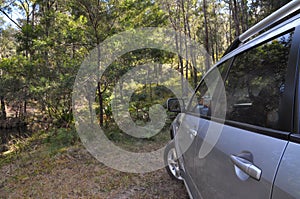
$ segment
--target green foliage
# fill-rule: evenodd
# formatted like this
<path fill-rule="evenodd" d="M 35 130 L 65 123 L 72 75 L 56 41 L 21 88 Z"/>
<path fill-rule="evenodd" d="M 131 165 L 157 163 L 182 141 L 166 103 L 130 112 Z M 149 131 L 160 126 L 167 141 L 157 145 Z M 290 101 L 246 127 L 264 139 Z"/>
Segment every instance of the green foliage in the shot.
<path fill-rule="evenodd" d="M 156 135 L 152 137 L 143 139 L 136 138 L 129 135 L 123 132 L 118 128 L 116 124 L 112 123 L 110 126 L 104 129 L 105 134 L 108 138 L 109 139 L 117 145 L 126 150 L 133 151 L 139 151 L 143 150 L 150 151 L 156 150 L 164 146 L 169 142 L 170 136 L 169 132 L 169 128 L 165 129 L 164 129 Z"/>
<path fill-rule="evenodd" d="M 16 30 L 14 28 L 10 27 L 8 27 L 4 29 L 0 25 L 0 59 L 5 58 L 9 58 L 7 57 L 13 56 L 16 54 L 16 50 L 15 48 L 16 44 L 15 37 Z M 1 24 L 5 24 L 3 23 L 0 21 Z"/>
<path fill-rule="evenodd" d="M 218 60 L 237 32 L 237 29 L 247 29 L 258 20 L 282 6 L 289 1 L 274 1 L 268 0 L 248 2 L 244 0 L 236 2 L 240 12 L 233 16 L 234 9 L 231 1 L 207 0 L 207 13 L 204 13 L 203 2 L 194 0 L 185 1 L 123 0 L 118 1 L 78 0 L 56 1 L 27 0 L 13 1 L 5 0 L 0 3 L 2 17 L 10 16 L 16 12 L 20 13 L 20 19 L 14 21 L 16 26 L 0 25 L 0 96 L 8 107 L 17 107 L 19 115 L 29 120 L 26 108 L 34 109 L 40 118 L 47 118 L 56 128 L 73 126 L 72 105 L 71 98 L 74 81 L 78 70 L 87 53 L 97 45 L 109 37 L 122 31 L 145 27 L 170 27 L 189 36 L 201 44 L 205 43 L 204 15 L 207 14 L 209 35 L 208 48 L 214 61 Z M 196 86 L 199 80 L 199 75 L 204 75 L 203 71 L 194 71 L 192 63 L 184 60 L 181 64 L 176 54 L 154 49 L 140 49 L 133 52 L 126 53 L 113 63 L 105 72 L 101 78 L 101 84 L 107 86 L 106 90 L 101 95 L 103 99 L 103 110 L 100 110 L 100 99 L 96 98 L 97 104 L 95 108 L 98 115 L 103 111 L 106 124 L 113 121 L 110 102 L 113 98 L 113 90 L 122 76 L 135 67 L 146 64 L 162 63 L 179 71 L 185 76 L 192 85 Z M 155 104 L 164 105 L 167 98 L 172 96 L 170 91 L 158 84 L 138 85 L 131 99 L 129 111 L 134 120 L 141 125 L 149 121 L 149 108 Z M 275 55 L 279 59 L 273 59 L 274 63 L 280 61 L 282 57 L 275 49 L 264 49 L 264 56 L 269 57 L 268 53 Z M 158 72 L 162 72 L 162 68 L 158 68 Z M 35 107 L 25 107 L 29 104 Z M 177 43 L 179 48 L 182 43 Z"/>
<path fill-rule="evenodd" d="M 61 152 L 66 148 L 73 145 L 79 141 L 79 137 L 77 133 L 75 128 L 70 128 L 68 129 L 64 128 L 60 128 L 58 129 L 52 130 L 52 131 L 48 133 L 48 137 L 45 139 L 45 143 L 47 144 L 49 149 L 49 153 L 52 155 L 54 155 L 57 153 Z"/>
<path fill-rule="evenodd" d="M 154 1 L 150 0 L 130 0 L 128 1 L 120 1 L 119 5 L 120 21 L 120 25 L 126 29 L 132 29 L 142 27 L 152 27 L 163 26 L 167 24 L 167 20 L 166 13 L 162 11 L 162 10 L 159 6 L 159 4 Z"/>
<path fill-rule="evenodd" d="M 112 125 L 111 123 L 110 127 L 105 129 L 105 134 L 109 140 L 116 142 L 119 142 L 130 139 L 130 135 L 129 137 L 128 135 L 123 133 L 116 125 Z"/>
<path fill-rule="evenodd" d="M 166 110 L 166 102 L 168 98 L 172 98 L 175 97 L 173 93 L 167 88 L 165 86 L 154 84 L 145 85 L 137 89 L 136 90 L 131 97 L 131 100 L 129 104 L 129 110 L 128 110 L 133 121 L 139 126 L 144 126 L 148 123 L 152 121 L 151 120 L 149 113 L 150 108 L 155 105 L 160 105 L 164 107 Z M 169 127 L 171 123 L 174 118 L 173 113 L 168 112 L 166 111 L 167 116 L 167 120 L 165 121 L 160 121 L 164 123 L 164 126 L 162 130 L 162 131 L 166 131 Z M 156 117 L 156 118 L 161 116 L 153 116 Z"/>

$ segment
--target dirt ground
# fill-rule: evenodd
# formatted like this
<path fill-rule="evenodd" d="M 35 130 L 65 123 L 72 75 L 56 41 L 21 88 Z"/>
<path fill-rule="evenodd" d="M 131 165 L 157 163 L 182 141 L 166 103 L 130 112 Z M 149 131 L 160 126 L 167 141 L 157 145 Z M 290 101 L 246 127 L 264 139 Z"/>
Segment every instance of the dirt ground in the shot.
<path fill-rule="evenodd" d="M 109 198 L 113 199 L 117 198 L 121 199 L 130 198 L 180 198 L 184 199 L 188 198 L 184 185 L 173 180 L 168 176 L 167 172 L 163 169 L 152 173 L 140 174 L 123 173 L 109 168 L 99 162 L 94 158 L 81 145 L 77 145 L 69 148 L 64 151 L 53 156 L 49 156 L 44 153 L 42 148 L 20 153 L 15 159 L 8 163 L 2 165 L 0 169 L 1 174 L 0 183 L 0 198 Z"/>

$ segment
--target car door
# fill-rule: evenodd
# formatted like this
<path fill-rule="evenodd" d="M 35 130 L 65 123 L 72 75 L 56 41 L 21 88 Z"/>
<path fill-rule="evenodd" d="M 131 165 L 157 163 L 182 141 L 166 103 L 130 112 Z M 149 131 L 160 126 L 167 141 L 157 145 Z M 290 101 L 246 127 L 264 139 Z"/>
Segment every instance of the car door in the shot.
<path fill-rule="evenodd" d="M 201 85 L 198 93 L 196 93 L 198 97 L 194 97 L 192 102 L 190 102 L 190 105 L 186 112 L 179 116 L 178 121 L 180 124 L 175 137 L 175 144 L 177 149 L 177 153 L 179 157 L 181 157 L 184 166 L 183 167 L 185 176 L 184 177 L 186 183 L 188 184 L 189 190 L 193 195 L 197 192 L 197 188 L 194 182 L 194 171 L 195 167 L 194 162 L 197 146 L 196 145 L 197 143 L 195 137 L 197 136 L 199 129 L 199 122 L 200 112 L 206 112 L 206 116 L 208 112 L 207 107 L 204 107 L 203 101 L 199 101 L 200 91 L 203 96 L 209 98 L 209 92 L 205 84 Z"/>
<path fill-rule="evenodd" d="M 230 59 L 211 71 L 207 75 L 198 87 L 189 105 L 185 114 L 182 114 L 181 118 L 179 119 L 181 124 L 179 128 L 178 132 L 175 138 L 177 147 L 180 154 L 183 158 L 185 173 L 185 180 L 189 187 L 190 191 L 194 198 L 199 198 L 195 175 L 195 157 L 197 154 L 198 143 L 195 137 L 207 127 L 200 122 L 201 118 L 209 118 L 211 114 L 211 105 L 212 97 L 211 93 L 214 93 L 217 86 L 219 82 L 223 82 L 223 78 L 225 77 L 226 73 L 231 62 L 231 59 Z M 220 81 L 216 81 L 218 78 Z"/>
<path fill-rule="evenodd" d="M 295 79 L 295 63 L 289 63 L 288 60 L 293 56 L 292 45 L 294 30 L 288 32 L 261 42 L 247 50 L 236 55 L 233 63 L 230 68 L 224 84 L 226 92 L 226 118 L 218 117 L 218 105 L 223 104 L 220 100 L 216 92 L 212 98 L 212 104 L 216 107 L 212 107 L 212 118 L 199 118 L 199 126 L 203 127 L 196 136 L 197 146 L 194 162 L 194 181 L 197 186 L 200 198 L 270 198 L 271 194 L 272 186 L 279 163 L 287 145 L 292 123 L 286 121 L 292 121 L 293 104 L 291 94 L 295 89 L 294 81 Z M 206 154 L 201 153 L 205 146 L 212 146 Z M 218 134 L 213 141 L 206 138 L 215 136 L 213 134 Z"/>
<path fill-rule="evenodd" d="M 189 184 L 189 188 L 191 193 L 193 193 L 197 192 L 197 189 L 192 178 L 194 168 L 194 158 L 196 151 L 196 140 L 195 138 L 197 134 L 198 128 L 198 121 L 196 117 L 192 115 L 188 114 L 181 114 L 179 119 L 181 124 L 174 139 L 175 139 L 175 145 L 177 149 L 177 154 L 180 158 L 183 163 L 184 174 L 184 179 L 187 184 Z"/>

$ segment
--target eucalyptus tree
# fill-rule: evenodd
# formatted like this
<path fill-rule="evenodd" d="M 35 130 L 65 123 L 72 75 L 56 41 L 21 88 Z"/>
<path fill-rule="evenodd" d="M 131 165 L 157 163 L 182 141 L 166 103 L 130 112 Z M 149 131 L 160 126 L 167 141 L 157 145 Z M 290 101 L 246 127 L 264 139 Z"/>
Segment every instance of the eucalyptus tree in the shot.
<path fill-rule="evenodd" d="M 101 52 L 100 49 L 99 44 L 105 40 L 106 38 L 114 33 L 114 25 L 117 18 L 115 9 L 118 1 L 91 0 L 90 1 L 80 0 L 75 0 L 70 2 L 72 13 L 77 19 L 82 16 L 87 20 L 85 26 L 85 31 L 87 36 L 90 49 L 97 48 L 98 65 L 101 66 L 100 60 L 101 56 Z M 103 95 L 107 88 L 107 83 L 104 77 L 100 77 L 98 74 L 97 87 L 97 93 L 99 104 L 99 110 L 100 125 L 103 126 L 104 118 L 103 120 L 104 115 L 103 110 L 104 109 L 103 102 Z"/>

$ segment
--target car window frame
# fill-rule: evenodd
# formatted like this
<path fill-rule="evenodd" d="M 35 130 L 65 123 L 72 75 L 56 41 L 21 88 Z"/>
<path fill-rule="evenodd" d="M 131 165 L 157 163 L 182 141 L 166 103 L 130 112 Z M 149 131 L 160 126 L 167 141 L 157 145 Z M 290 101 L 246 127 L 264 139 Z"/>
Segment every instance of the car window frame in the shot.
<path fill-rule="evenodd" d="M 295 100 L 293 96 L 295 96 L 296 86 L 296 68 L 297 68 L 293 62 L 294 59 L 297 58 L 297 49 L 299 44 L 295 38 L 299 37 L 299 29 L 297 32 L 297 28 L 292 28 L 285 31 L 273 36 L 274 37 L 269 37 L 266 34 L 266 39 L 249 48 L 247 48 L 238 53 L 234 55 L 234 60 L 240 54 L 250 50 L 279 37 L 290 32 L 294 32 L 293 38 L 291 44 L 287 65 L 286 80 L 286 86 L 279 109 L 279 115 L 282 117 L 279 117 L 279 125 L 280 129 L 278 130 L 273 129 L 245 123 L 227 120 L 225 120 L 225 124 L 228 125 L 257 133 L 266 135 L 271 136 L 277 138 L 288 140 L 291 133 L 294 131 L 293 126 L 293 117 Z M 283 108 L 283 104 L 287 104 L 285 108 Z M 228 74 L 232 66 L 232 63 L 230 67 Z M 228 77 L 227 75 L 226 81 Z M 284 115 L 284 117 L 281 116 Z M 289 122 L 285 121 L 291 121 Z"/>
<path fill-rule="evenodd" d="M 292 57 L 291 62 L 295 64 L 295 69 L 296 67 L 295 73 L 296 77 L 295 82 L 296 86 L 295 90 L 294 105 L 293 125 L 293 129 L 291 137 L 291 141 L 295 142 L 300 144 L 300 99 L 300 54 L 300 25 L 295 28 L 295 34 L 297 34 L 297 36 L 295 39 L 295 43 L 293 54 L 294 52 L 294 57 Z"/>
<path fill-rule="evenodd" d="M 294 32 L 293 38 L 291 44 L 287 65 L 286 82 L 286 89 L 283 96 L 281 104 L 279 108 L 280 110 L 279 115 L 285 115 L 285 117 L 281 117 L 279 122 L 280 130 L 277 130 L 269 128 L 239 122 L 226 120 L 209 116 L 200 116 L 200 118 L 213 121 L 227 125 L 256 133 L 265 135 L 285 140 L 289 140 L 291 133 L 300 132 L 300 121 L 297 121 L 297 125 L 295 125 L 295 118 L 294 113 L 299 114 L 298 120 L 300 116 L 300 105 L 295 108 L 296 92 L 296 88 L 298 88 L 299 99 L 300 101 L 300 79 L 297 74 L 298 70 L 297 62 L 294 61 L 298 59 L 298 54 L 300 51 L 298 52 L 300 45 L 300 26 L 292 27 L 287 24 L 288 29 L 282 32 L 274 31 L 278 34 L 272 34 L 272 38 L 268 33 L 263 37 L 259 37 L 259 42 L 255 39 L 254 45 L 250 40 L 249 44 L 245 44 L 236 50 L 230 53 L 220 60 L 202 79 L 198 85 L 196 90 L 187 107 L 188 109 L 197 90 L 204 80 L 205 77 L 213 70 L 221 65 L 226 61 L 231 60 L 229 65 L 225 76 L 224 81 L 226 81 L 231 68 L 235 60 L 236 56 L 246 51 L 250 50 L 281 36 L 290 32 Z M 186 110 L 186 114 L 193 115 L 199 117 L 199 115 Z M 283 110 L 282 106 L 286 102 L 288 109 Z M 299 88 L 295 86 L 298 81 L 299 83 Z"/>
<path fill-rule="evenodd" d="M 267 39 L 260 43 L 239 53 L 234 56 L 234 60 L 231 65 L 229 70 L 229 74 L 236 60 L 239 56 L 243 56 L 243 54 L 248 52 L 265 44 L 275 39 L 277 39 L 284 35 L 288 34 L 292 32 L 293 32 L 293 36 L 289 53 L 289 56 L 286 65 L 286 70 L 287 70 L 285 75 L 286 79 L 286 83 L 287 82 L 291 79 L 295 79 L 290 77 L 293 73 L 292 74 L 289 70 L 289 63 L 291 59 L 292 47 L 294 41 L 295 35 L 295 29 L 291 29 L 281 33 L 271 38 Z M 286 100 L 286 95 L 294 95 L 293 93 L 294 87 L 294 83 L 291 83 L 286 86 L 288 89 L 285 89 L 284 94 L 283 92 L 282 102 L 278 108 L 279 108 L 279 112 L 278 112 L 280 116 L 285 115 L 289 115 L 289 119 L 285 119 L 285 120 L 292 121 L 292 115 L 289 113 L 292 113 L 292 109 L 291 100 Z M 246 124 L 264 128 L 269 129 L 284 131 L 292 131 L 291 126 L 292 125 L 284 125 L 288 122 L 278 121 L 279 129 L 274 129 L 269 127 L 265 127 L 255 124 L 246 123 Z M 232 121 L 236 123 L 245 123 L 243 122 L 236 121 L 234 120 L 230 120 L 226 119 L 226 121 Z M 288 110 L 285 105 L 283 108 L 284 104 L 288 104 Z M 228 76 L 227 76 L 225 81 L 229 80 L 228 79 Z M 292 89 L 291 91 L 290 87 L 291 85 Z M 286 118 L 288 117 L 284 117 L 282 118 Z"/>

